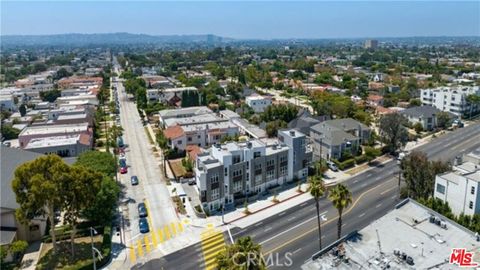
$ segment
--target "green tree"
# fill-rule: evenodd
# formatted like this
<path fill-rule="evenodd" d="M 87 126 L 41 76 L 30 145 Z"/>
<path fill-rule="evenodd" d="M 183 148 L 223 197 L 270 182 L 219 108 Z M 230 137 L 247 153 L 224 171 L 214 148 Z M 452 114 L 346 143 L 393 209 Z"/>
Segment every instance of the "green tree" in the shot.
<path fill-rule="evenodd" d="M 1 127 L 1 134 L 5 140 L 17 139 L 21 131 L 18 129 L 12 127 L 11 125 L 7 124 L 2 124 Z"/>
<path fill-rule="evenodd" d="M 365 155 L 369 163 L 373 160 L 382 153 L 380 149 L 373 148 L 375 147 L 366 146 L 364 149 Z"/>
<path fill-rule="evenodd" d="M 450 126 L 452 121 L 452 118 L 448 112 L 442 112 L 444 111 L 440 112 L 436 115 L 437 121 L 437 127 L 442 128 L 446 128 Z"/>
<path fill-rule="evenodd" d="M 224 270 L 266 270 L 267 268 L 261 250 L 261 246 L 253 242 L 252 238 L 249 236 L 237 238 L 236 243 L 231 245 L 227 245 L 226 249 L 218 254 L 216 258 L 217 262 L 217 269 Z"/>
<path fill-rule="evenodd" d="M 281 120 L 273 120 L 275 121 L 271 121 L 266 124 L 266 132 L 268 137 L 276 137 L 278 133 L 278 130 L 282 128 L 286 128 L 287 127 L 287 123 L 285 121 Z"/>
<path fill-rule="evenodd" d="M 382 140 L 387 146 L 390 152 L 390 153 L 394 153 L 401 147 L 405 145 L 408 140 L 408 133 L 404 125 L 407 121 L 403 116 L 397 113 L 388 114 L 381 117 L 379 126 L 380 132 L 380 136 Z"/>
<path fill-rule="evenodd" d="M 137 106 L 139 109 L 143 109 L 147 107 L 147 99 L 146 88 L 142 87 L 141 87 L 136 90 L 136 98 Z"/>
<path fill-rule="evenodd" d="M 61 158 L 56 155 L 46 155 L 20 165 L 15 171 L 12 186 L 13 190 L 16 195 L 16 201 L 20 206 L 16 211 L 16 216 L 21 222 L 26 223 L 36 217 L 46 215 L 50 223 L 50 233 L 52 240 L 54 254 L 57 250 L 55 231 L 55 210 L 61 208 L 63 203 L 62 198 L 62 183 L 68 181 L 69 177 L 69 166 L 63 162 Z"/>
<path fill-rule="evenodd" d="M 469 118 L 472 118 L 473 110 L 473 109 L 476 105 L 478 107 L 480 104 L 480 96 L 475 94 L 471 94 L 466 97 L 466 100 L 468 104 L 470 109 L 469 110 Z"/>
<path fill-rule="evenodd" d="M 100 172 L 109 177 L 114 177 L 116 173 L 116 163 L 115 159 L 113 155 L 107 152 L 93 151 L 86 151 L 79 155 L 75 163 L 75 166 L 82 166 L 96 172 Z"/>
<path fill-rule="evenodd" d="M 74 250 L 75 243 L 74 241 L 77 230 L 77 226 L 84 210 L 92 206 L 95 200 L 95 196 L 98 192 L 101 180 L 103 176 L 100 172 L 95 172 L 82 166 L 75 166 L 70 168 L 70 176 L 68 180 L 63 182 L 61 187 L 64 205 L 64 209 L 65 213 L 64 218 L 67 223 L 71 226 L 71 244 L 72 258 L 75 258 L 75 248 Z"/>
<path fill-rule="evenodd" d="M 368 126 L 369 126 L 372 124 L 373 120 L 373 118 L 371 114 L 366 112 L 362 110 L 357 110 L 353 116 L 353 118 L 359 121 Z"/>
<path fill-rule="evenodd" d="M 23 117 L 25 116 L 27 112 L 27 108 L 25 104 L 21 104 L 19 107 L 19 111 L 21 116 Z"/>
<path fill-rule="evenodd" d="M 120 188 L 116 182 L 112 179 L 108 177 L 103 177 L 101 180 L 99 191 L 95 194 L 95 198 L 92 205 L 83 211 L 84 216 L 89 220 L 94 222 L 100 225 L 108 225 L 111 221 L 115 212 L 115 208 L 120 192 Z"/>
<path fill-rule="evenodd" d="M 26 241 L 22 240 L 15 240 L 17 241 L 12 242 L 10 246 L 8 248 L 8 252 L 12 253 L 14 258 L 18 258 L 19 255 L 25 252 L 25 251 L 28 247 L 28 243 Z"/>
<path fill-rule="evenodd" d="M 319 250 L 322 250 L 321 229 L 321 224 L 319 200 L 324 195 L 325 189 L 321 175 L 317 174 L 309 178 L 309 186 L 308 190 L 314 199 L 317 212 L 317 216 L 319 244 Z"/>
<path fill-rule="evenodd" d="M 42 101 L 47 101 L 52 103 L 55 102 L 56 99 L 61 96 L 61 91 L 56 89 L 52 90 L 46 91 L 41 91 L 40 93 L 40 97 Z"/>
<path fill-rule="evenodd" d="M 410 107 L 421 106 L 422 104 L 420 100 L 418 99 L 410 99 L 409 106 Z"/>
<path fill-rule="evenodd" d="M 340 239 L 341 235 L 342 220 L 342 216 L 344 209 L 348 207 L 352 202 L 352 195 L 351 193 L 346 186 L 342 184 L 338 184 L 331 190 L 328 197 L 332 202 L 333 206 L 337 209 L 338 213 L 337 230 L 337 239 Z"/>
<path fill-rule="evenodd" d="M 414 199 L 427 199 L 431 196 L 433 196 L 435 177 L 436 175 L 447 171 L 451 168 L 448 163 L 441 161 L 429 161 L 425 153 L 418 151 L 414 151 L 402 160 L 401 165 L 402 173 L 405 181 L 409 196 Z"/>

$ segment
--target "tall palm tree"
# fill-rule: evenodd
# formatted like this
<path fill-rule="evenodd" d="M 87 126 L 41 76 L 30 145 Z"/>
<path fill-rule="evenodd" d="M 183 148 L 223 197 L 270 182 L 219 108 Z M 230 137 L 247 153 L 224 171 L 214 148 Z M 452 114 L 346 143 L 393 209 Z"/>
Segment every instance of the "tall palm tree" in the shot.
<path fill-rule="evenodd" d="M 320 175 L 315 175 L 309 178 L 309 187 L 308 189 L 310 193 L 313 197 L 315 201 L 316 204 L 317 216 L 319 240 L 319 250 L 322 250 L 321 229 L 320 215 L 319 202 L 320 198 L 324 195 L 325 189 L 325 187 L 322 179 Z"/>
<path fill-rule="evenodd" d="M 226 270 L 241 270 L 245 269 L 250 270 L 263 270 L 267 269 L 266 266 L 265 261 L 263 258 L 261 250 L 261 245 L 254 243 L 251 237 L 247 235 L 247 237 L 238 238 L 235 243 L 226 247 L 226 249 L 218 254 L 216 259 L 217 265 L 217 269 Z"/>
<path fill-rule="evenodd" d="M 337 209 L 338 213 L 337 232 L 337 238 L 339 239 L 341 236 L 342 218 L 343 210 L 349 206 L 352 202 L 352 197 L 351 193 L 346 186 L 342 184 L 339 184 L 333 188 L 330 192 L 329 194 L 329 198 L 332 202 L 333 206 Z"/>

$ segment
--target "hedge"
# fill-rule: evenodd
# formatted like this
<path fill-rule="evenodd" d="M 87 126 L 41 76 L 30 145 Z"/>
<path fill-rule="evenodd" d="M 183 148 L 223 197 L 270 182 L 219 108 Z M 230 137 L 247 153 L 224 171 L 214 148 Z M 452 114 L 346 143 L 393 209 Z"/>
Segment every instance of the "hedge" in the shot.
<path fill-rule="evenodd" d="M 352 159 L 348 159 L 342 162 L 339 161 L 335 159 L 332 160 L 337 166 L 340 170 L 343 170 L 347 168 L 353 167 L 355 164 L 355 159 L 351 158 Z"/>
<path fill-rule="evenodd" d="M 360 164 L 366 162 L 368 160 L 366 155 L 361 155 L 354 158 L 356 164 Z"/>

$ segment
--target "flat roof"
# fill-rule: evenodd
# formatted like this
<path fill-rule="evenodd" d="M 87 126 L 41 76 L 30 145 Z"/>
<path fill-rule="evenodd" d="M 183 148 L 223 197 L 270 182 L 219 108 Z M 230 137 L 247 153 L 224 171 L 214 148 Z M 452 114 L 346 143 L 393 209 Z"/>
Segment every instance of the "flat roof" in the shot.
<path fill-rule="evenodd" d="M 33 135 L 42 134 L 68 133 L 88 131 L 88 123 L 77 123 L 79 124 L 75 124 L 53 125 L 48 125 L 30 126 L 26 128 L 21 132 L 19 136 Z"/>
<path fill-rule="evenodd" d="M 475 253 L 474 261 L 480 261 L 480 242 L 477 242 L 473 232 L 442 216 L 430 209 L 412 200 L 407 199 L 399 204 L 396 208 L 382 217 L 374 221 L 368 226 L 357 232 L 353 232 L 344 239 L 325 249 L 320 253 L 318 258 L 303 265 L 301 269 L 388 269 L 392 269 L 453 269 L 457 267 L 448 263 L 450 254 L 453 248 L 464 248 Z M 413 266 L 409 264 L 399 256 L 395 255 L 393 251 L 403 253 L 413 259 Z M 429 219 L 433 216 L 447 227 L 443 228 Z M 334 253 L 335 249 L 339 252 L 338 256 Z"/>
<path fill-rule="evenodd" d="M 80 135 L 72 135 L 70 136 L 66 135 L 68 136 L 56 136 L 40 138 L 31 139 L 27 145 L 24 149 L 28 149 L 41 148 L 54 146 L 73 145 L 77 143 L 80 139 Z"/>
<path fill-rule="evenodd" d="M 189 117 L 170 118 L 164 119 L 164 124 L 168 127 L 176 125 L 187 126 L 187 125 L 204 124 L 212 124 L 216 122 L 226 122 L 229 120 L 219 117 L 212 113 L 207 113 L 209 114 L 196 115 Z"/>

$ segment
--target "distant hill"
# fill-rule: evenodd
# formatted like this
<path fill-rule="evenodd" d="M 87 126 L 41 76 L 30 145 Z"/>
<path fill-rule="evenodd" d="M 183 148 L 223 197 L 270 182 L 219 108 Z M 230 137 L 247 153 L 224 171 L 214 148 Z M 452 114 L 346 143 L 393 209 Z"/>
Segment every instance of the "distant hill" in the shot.
<path fill-rule="evenodd" d="M 119 33 L 91 34 L 81 34 L 74 33 L 70 34 L 42 35 L 7 35 L 1 36 L 1 42 L 3 46 L 14 45 L 73 45 L 80 46 L 85 45 L 116 44 L 120 45 L 125 44 L 157 44 L 180 43 L 218 43 L 228 41 L 232 41 L 232 39 L 213 35 L 164 35 L 158 36 L 143 34 Z"/>

